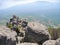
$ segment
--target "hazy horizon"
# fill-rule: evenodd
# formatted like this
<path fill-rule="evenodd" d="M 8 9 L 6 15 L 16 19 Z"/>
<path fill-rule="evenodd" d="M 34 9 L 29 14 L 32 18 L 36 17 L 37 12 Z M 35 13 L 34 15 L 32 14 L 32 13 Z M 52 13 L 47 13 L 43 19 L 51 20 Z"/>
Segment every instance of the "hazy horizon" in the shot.
<path fill-rule="evenodd" d="M 60 0 L 0 0 L 0 22 L 1 20 L 0 24 L 3 24 L 5 22 L 6 23 L 8 19 L 12 17 L 13 14 L 14 16 L 14 14 L 20 17 L 24 17 L 22 18 L 26 17 L 26 18 L 30 17 L 31 18 L 32 16 L 32 19 L 41 20 L 47 22 L 50 20 L 54 23 L 56 24 L 60 24 L 60 20 L 59 22 L 60 18 Z"/>

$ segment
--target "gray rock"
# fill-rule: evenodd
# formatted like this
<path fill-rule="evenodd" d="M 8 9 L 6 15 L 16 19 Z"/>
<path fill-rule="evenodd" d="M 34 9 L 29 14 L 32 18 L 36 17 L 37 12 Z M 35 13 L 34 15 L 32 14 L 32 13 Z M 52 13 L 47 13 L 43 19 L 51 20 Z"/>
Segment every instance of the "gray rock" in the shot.
<path fill-rule="evenodd" d="M 26 38 L 24 39 L 30 42 L 35 42 L 42 43 L 47 40 L 51 39 L 51 37 L 47 29 L 47 27 L 42 24 L 41 24 L 38 22 L 30 22 L 29 21 L 28 26 L 26 33 Z"/>
<path fill-rule="evenodd" d="M 4 26 L 0 26 L 0 45 L 16 45 L 16 35 L 17 35 L 15 31 L 12 31 L 8 28 Z"/>
<path fill-rule="evenodd" d="M 56 43 L 56 41 L 54 40 L 49 40 L 45 41 L 42 45 L 55 45 Z"/>
<path fill-rule="evenodd" d="M 60 39 L 59 37 L 56 41 L 56 45 L 60 45 Z"/>

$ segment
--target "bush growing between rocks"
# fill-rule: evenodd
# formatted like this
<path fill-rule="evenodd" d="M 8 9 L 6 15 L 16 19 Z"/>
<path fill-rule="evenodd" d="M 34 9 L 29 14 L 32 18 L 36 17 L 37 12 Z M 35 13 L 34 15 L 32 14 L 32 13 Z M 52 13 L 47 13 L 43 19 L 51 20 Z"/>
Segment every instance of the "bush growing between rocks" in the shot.
<path fill-rule="evenodd" d="M 54 39 L 55 40 L 60 37 L 60 28 L 57 28 L 49 27 L 48 30 L 51 35 L 51 39 Z"/>

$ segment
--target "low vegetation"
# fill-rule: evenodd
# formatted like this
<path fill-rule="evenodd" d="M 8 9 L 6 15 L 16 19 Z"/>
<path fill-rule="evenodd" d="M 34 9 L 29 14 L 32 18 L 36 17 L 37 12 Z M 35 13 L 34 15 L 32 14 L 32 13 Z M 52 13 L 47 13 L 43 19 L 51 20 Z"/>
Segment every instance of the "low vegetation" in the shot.
<path fill-rule="evenodd" d="M 54 28 L 50 26 L 49 28 L 48 26 L 48 30 L 51 36 L 51 39 L 57 40 L 55 39 L 60 38 L 60 27 L 58 28 Z"/>

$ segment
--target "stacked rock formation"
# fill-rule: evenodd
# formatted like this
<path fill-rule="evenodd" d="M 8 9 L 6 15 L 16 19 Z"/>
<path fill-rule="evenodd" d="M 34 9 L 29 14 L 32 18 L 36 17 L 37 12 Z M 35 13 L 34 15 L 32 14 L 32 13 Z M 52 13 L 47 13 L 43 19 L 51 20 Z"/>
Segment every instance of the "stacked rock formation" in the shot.
<path fill-rule="evenodd" d="M 9 21 L 6 26 L 17 33 L 16 40 L 17 38 L 17 43 L 23 42 L 21 41 L 24 39 L 25 35 L 25 29 L 27 25 L 27 21 L 25 19 L 23 20 L 18 17 L 14 15 L 13 16 Z"/>
<path fill-rule="evenodd" d="M 38 22 L 26 22 L 26 20 L 21 20 L 22 19 L 16 18 L 16 16 L 13 16 L 13 18 L 12 19 L 10 19 L 10 21 L 7 23 L 7 27 L 6 26 L 2 26 L 0 27 L 0 41 L 1 42 L 0 45 L 33 45 L 34 44 L 35 45 L 41 44 L 47 40 L 51 39 L 51 37 L 48 31 L 46 26 Z M 30 43 L 21 43 L 21 42 L 30 42 Z M 34 43 L 32 44 L 32 43 Z M 37 44 L 37 43 L 39 43 Z M 17 42 L 18 42 L 18 43 Z"/>

